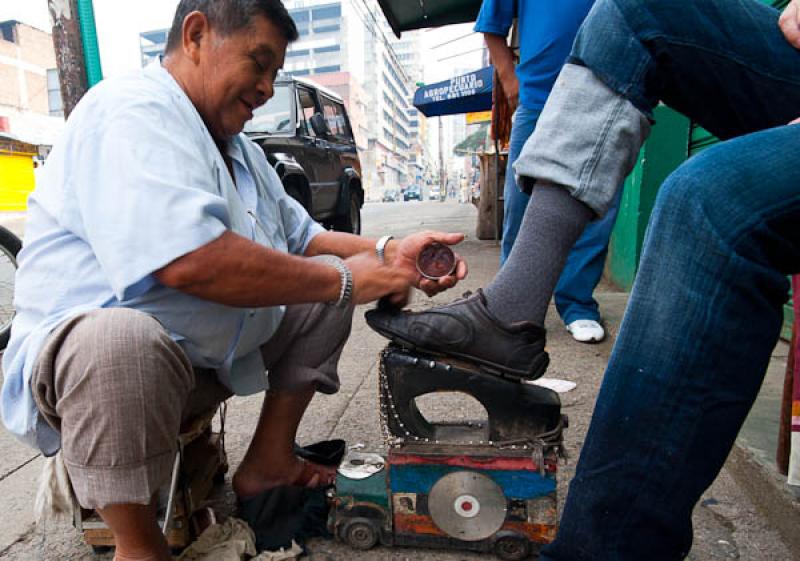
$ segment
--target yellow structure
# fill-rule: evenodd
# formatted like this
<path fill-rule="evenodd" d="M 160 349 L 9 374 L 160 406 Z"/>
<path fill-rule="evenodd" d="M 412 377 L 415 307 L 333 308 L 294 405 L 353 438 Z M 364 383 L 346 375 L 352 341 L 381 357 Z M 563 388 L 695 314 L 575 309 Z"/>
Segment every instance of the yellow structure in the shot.
<path fill-rule="evenodd" d="M 0 211 L 26 211 L 28 196 L 35 186 L 34 167 L 34 158 L 37 154 L 37 147 L 33 145 L 19 141 L 15 139 L 0 135 Z"/>

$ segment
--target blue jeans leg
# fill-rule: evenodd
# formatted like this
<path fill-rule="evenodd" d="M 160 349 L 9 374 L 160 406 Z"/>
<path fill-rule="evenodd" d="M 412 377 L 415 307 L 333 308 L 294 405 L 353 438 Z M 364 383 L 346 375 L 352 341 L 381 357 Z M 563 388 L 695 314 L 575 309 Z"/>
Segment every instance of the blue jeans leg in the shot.
<path fill-rule="evenodd" d="M 623 189 L 619 188 L 616 193 L 615 198 L 605 216 L 589 224 L 570 252 L 565 266 L 555 290 L 554 298 L 557 310 L 565 325 L 580 319 L 600 320 L 599 306 L 593 295 L 594 290 L 602 277 L 610 239 L 617 217 Z"/>
<path fill-rule="evenodd" d="M 691 513 L 698 499 L 716 477 L 757 394 L 782 324 L 782 306 L 788 295 L 787 275 L 800 272 L 800 160 L 800 126 L 784 126 L 736 138 L 710 149 L 689 160 L 667 179 L 660 192 L 646 237 L 640 269 L 596 405 L 594 414 L 566 503 L 557 540 L 543 550 L 543 561 L 678 560 L 688 553 L 692 540 Z"/>
<path fill-rule="evenodd" d="M 569 61 L 587 67 L 613 90 L 630 100 L 643 114 L 650 115 L 659 100 L 685 114 L 720 138 L 725 139 L 785 124 L 797 117 L 800 106 L 800 52 L 786 41 L 778 26 L 779 12 L 757 0 L 597 0 L 578 33 Z"/>
<path fill-rule="evenodd" d="M 503 233 L 501 245 L 501 266 L 507 259 L 515 242 L 530 196 L 519 189 L 516 182 L 513 167 L 525 143 L 534 130 L 540 114 L 541 110 L 519 106 L 515 112 L 509 145 L 508 163 L 506 171 L 504 190 L 504 212 Z"/>

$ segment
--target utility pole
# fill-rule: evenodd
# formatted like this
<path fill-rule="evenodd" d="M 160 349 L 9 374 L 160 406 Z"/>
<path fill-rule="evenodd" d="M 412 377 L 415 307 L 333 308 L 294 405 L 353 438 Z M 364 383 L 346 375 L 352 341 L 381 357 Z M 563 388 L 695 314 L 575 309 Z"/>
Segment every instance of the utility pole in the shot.
<path fill-rule="evenodd" d="M 444 150 L 443 127 L 442 116 L 438 116 L 439 128 L 438 140 L 439 150 L 439 166 L 440 182 L 439 180 L 440 188 L 440 200 L 443 201 L 447 198 L 446 183 L 446 173 L 444 163 Z"/>
<path fill-rule="evenodd" d="M 52 32 L 60 83 L 63 109 L 66 119 L 88 89 L 88 83 L 77 6 L 77 0 L 47 0 L 53 26 Z"/>

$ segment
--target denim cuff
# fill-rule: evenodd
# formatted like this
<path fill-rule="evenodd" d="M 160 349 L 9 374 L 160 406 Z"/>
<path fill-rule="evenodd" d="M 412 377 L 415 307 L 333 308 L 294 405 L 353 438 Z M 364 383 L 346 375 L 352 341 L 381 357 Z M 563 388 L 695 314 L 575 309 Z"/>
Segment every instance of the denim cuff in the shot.
<path fill-rule="evenodd" d="M 611 89 L 587 67 L 567 63 L 562 70 L 550 95 L 534 132 L 525 145 L 514 166 L 518 184 L 523 185 L 527 178 L 563 186 L 575 197 L 591 208 L 599 216 L 603 216 L 613 202 L 616 192 L 635 165 L 639 150 L 650 132 L 650 121 L 629 100 Z"/>

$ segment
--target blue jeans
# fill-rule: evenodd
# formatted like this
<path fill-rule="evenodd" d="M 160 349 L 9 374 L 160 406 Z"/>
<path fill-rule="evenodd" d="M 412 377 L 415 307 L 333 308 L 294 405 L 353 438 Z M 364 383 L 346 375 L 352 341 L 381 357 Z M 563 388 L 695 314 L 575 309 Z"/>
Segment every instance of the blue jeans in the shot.
<path fill-rule="evenodd" d="M 778 12 L 754 0 L 598 0 L 577 37 L 571 61 L 585 66 L 648 115 L 659 99 L 679 110 L 720 137 L 732 139 L 691 158 L 667 179 L 660 191 L 647 232 L 641 264 L 570 489 L 556 541 L 543 549 L 541 560 L 674 560 L 688 555 L 692 540 L 691 514 L 695 503 L 720 471 L 760 387 L 782 323 L 782 304 L 788 299 L 788 276 L 800 270 L 800 126 L 781 126 L 800 115 L 800 53 L 785 41 L 777 26 Z"/>
<path fill-rule="evenodd" d="M 616 220 L 621 194 L 619 189 L 616 199 L 605 216 L 589 224 L 570 253 L 555 290 L 555 301 L 558 312 L 565 324 L 580 319 L 600 320 L 599 307 L 592 294 L 602 276 L 610 238 Z M 530 196 L 518 188 L 513 167 L 525 143 L 535 129 L 541 110 L 519 106 L 515 114 L 509 145 L 509 153 L 504 188 L 504 213 L 503 236 L 501 247 L 501 265 L 505 263 L 516 239 Z"/>

